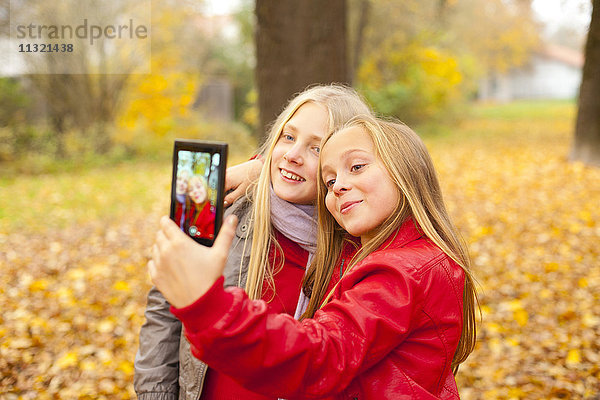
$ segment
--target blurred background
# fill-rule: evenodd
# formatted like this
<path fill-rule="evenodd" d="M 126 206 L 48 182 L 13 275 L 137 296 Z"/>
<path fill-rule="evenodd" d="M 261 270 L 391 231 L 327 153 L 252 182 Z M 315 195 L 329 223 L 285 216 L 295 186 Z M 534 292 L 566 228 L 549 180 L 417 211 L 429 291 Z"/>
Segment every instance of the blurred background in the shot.
<path fill-rule="evenodd" d="M 480 288 L 482 313 L 477 346 L 456 377 L 464 399 L 600 399 L 600 391 L 600 113 L 600 32 L 600 0 L 359 0 L 303 1 L 231 0 L 149 0 L 151 52 L 125 58 L 107 46 L 96 46 L 97 53 L 76 53 L 70 59 L 78 73 L 31 73 L 32 60 L 25 54 L 0 64 L 0 309 L 0 399 L 135 399 L 132 385 L 134 356 L 150 283 L 145 266 L 160 216 L 168 212 L 173 138 L 223 140 L 230 144 L 230 165 L 246 160 L 256 152 L 270 123 L 293 95 L 313 83 L 341 82 L 354 86 L 378 113 L 394 116 L 409 124 L 423 137 L 434 158 L 450 211 L 470 247 Z M 59 11 L 40 2 L 0 0 L 0 50 L 12 49 L 11 18 L 31 19 Z M 94 3 L 114 18 L 128 14 L 127 8 L 112 8 Z M 122 7 L 137 3 L 123 0 Z"/>

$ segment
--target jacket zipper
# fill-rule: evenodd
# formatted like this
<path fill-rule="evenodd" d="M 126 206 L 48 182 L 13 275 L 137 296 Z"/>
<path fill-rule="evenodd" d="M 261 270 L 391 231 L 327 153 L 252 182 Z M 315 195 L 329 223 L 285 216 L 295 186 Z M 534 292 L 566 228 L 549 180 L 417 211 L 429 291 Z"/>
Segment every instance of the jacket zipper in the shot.
<path fill-rule="evenodd" d="M 208 367 L 207 365 L 203 363 L 202 369 L 200 375 L 201 375 L 201 379 L 199 383 L 199 388 L 198 392 L 195 397 L 197 398 L 195 399 L 200 399 L 201 394 L 203 390 L 203 386 L 204 382 L 207 372 Z"/>

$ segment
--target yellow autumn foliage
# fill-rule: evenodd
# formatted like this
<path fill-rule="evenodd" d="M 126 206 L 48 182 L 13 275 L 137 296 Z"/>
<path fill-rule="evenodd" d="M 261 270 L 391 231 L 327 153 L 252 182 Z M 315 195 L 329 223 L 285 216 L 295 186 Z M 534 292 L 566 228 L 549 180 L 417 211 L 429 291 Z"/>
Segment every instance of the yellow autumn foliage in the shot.
<path fill-rule="evenodd" d="M 378 112 L 387 115 L 393 115 L 407 122 L 421 121 L 447 110 L 461 99 L 462 94 L 460 85 L 463 79 L 456 57 L 440 48 L 425 45 L 417 41 L 406 44 L 400 38 L 392 34 L 381 46 L 366 57 L 357 73 L 358 84 L 368 100 Z"/>
<path fill-rule="evenodd" d="M 199 88 L 199 75 L 185 72 L 161 72 L 159 67 L 160 63 L 152 61 L 154 74 L 137 76 L 131 86 L 123 113 L 118 118 L 118 123 L 120 127 L 119 136 L 115 138 L 118 142 L 128 143 L 133 140 L 137 131 L 141 130 L 154 135 L 163 136 L 177 126 L 178 120 L 191 118 L 191 106 L 196 92 Z"/>
<path fill-rule="evenodd" d="M 174 8 L 166 2 L 152 0 L 152 19 L 153 23 L 152 42 L 151 73 L 144 75 L 132 75 L 115 122 L 116 126 L 113 136 L 113 141 L 140 155 L 151 156 L 169 154 L 174 138 L 187 138 L 211 140 L 223 140 L 232 137 L 244 153 L 256 147 L 255 140 L 248 129 L 240 123 L 214 121 L 194 108 L 193 104 L 210 72 L 203 65 L 211 62 L 209 43 L 212 37 L 207 32 L 206 22 L 198 12 L 197 7 L 191 3 L 181 4 Z M 252 124 L 254 116 L 251 110 L 244 117 L 244 123 Z"/>

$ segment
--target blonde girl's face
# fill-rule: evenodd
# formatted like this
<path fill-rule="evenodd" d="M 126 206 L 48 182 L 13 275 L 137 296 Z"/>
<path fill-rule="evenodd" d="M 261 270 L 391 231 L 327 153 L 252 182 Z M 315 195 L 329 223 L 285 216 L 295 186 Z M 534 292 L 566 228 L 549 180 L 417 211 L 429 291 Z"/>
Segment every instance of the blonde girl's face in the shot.
<path fill-rule="evenodd" d="M 351 127 L 334 134 L 325 145 L 321 154 L 321 164 L 323 181 L 327 188 L 325 203 L 328 210 L 340 225 L 350 234 L 361 238 L 363 245 L 374 236 L 381 225 L 394 211 L 399 200 L 400 194 L 385 167 L 376 156 L 374 145 L 368 133 L 361 127 Z"/>
<path fill-rule="evenodd" d="M 189 181 L 189 196 L 195 203 L 200 204 L 206 201 L 207 197 L 207 191 L 205 186 L 201 180 L 197 178 L 191 178 Z"/>
<path fill-rule="evenodd" d="M 316 200 L 317 180 L 317 172 L 321 140 L 328 130 L 328 113 L 324 106 L 309 102 L 302 105 L 294 114 L 284 126 L 273 150 L 270 170 L 272 183 L 275 194 L 282 199 L 295 204 L 311 204 Z"/>
<path fill-rule="evenodd" d="M 176 193 L 179 195 L 183 195 L 187 192 L 188 186 L 189 175 L 187 173 L 183 172 L 177 175 L 176 184 Z"/>

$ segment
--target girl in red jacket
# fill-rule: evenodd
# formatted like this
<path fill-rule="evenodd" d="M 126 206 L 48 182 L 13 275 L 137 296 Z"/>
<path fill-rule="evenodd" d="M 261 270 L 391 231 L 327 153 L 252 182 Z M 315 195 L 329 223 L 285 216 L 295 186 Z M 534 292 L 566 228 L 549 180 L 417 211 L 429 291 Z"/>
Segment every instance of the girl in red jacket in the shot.
<path fill-rule="evenodd" d="M 211 202 L 209 198 L 208 185 L 204 176 L 198 175 L 193 175 L 188 182 L 188 196 L 186 206 L 186 210 L 184 225 L 184 230 L 195 237 L 213 239 L 214 225 L 216 213 L 216 208 Z M 179 216 L 176 208 L 176 222 Z"/>
<path fill-rule="evenodd" d="M 154 247 L 149 270 L 155 284 L 172 304 L 172 311 L 183 323 L 195 356 L 254 391 L 289 398 L 391 399 L 404 398 L 459 398 L 453 373 L 473 349 L 475 342 L 475 311 L 476 297 L 467 251 L 446 211 L 433 165 L 425 147 L 416 134 L 406 126 L 366 116 L 354 119 L 342 129 L 330 134 L 322 143 L 318 191 L 319 225 L 316 256 L 305 281 L 304 292 L 311 299 L 301 322 L 287 315 L 270 313 L 263 301 L 250 300 L 242 289 L 223 289 L 222 268 L 235 225 L 235 218 L 228 219 L 212 249 L 197 247 L 195 253 L 181 256 L 177 242 L 187 239 L 167 217 L 161 221 L 162 232 Z M 360 238 L 361 248 L 352 257 L 348 257 L 349 235 Z M 187 261 L 191 256 L 210 260 L 200 272 Z M 332 288 L 332 271 L 338 271 L 342 277 Z"/>

